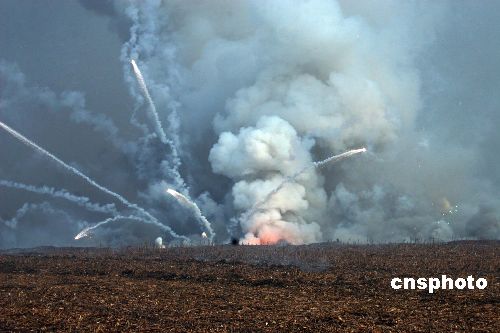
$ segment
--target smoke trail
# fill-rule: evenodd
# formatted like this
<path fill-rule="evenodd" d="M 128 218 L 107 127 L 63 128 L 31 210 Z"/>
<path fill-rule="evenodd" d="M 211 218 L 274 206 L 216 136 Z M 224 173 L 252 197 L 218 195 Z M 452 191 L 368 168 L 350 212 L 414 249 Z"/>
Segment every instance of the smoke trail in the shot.
<path fill-rule="evenodd" d="M 157 135 L 158 135 L 162 143 L 167 144 L 171 150 L 171 157 L 173 162 L 173 166 L 171 170 L 173 172 L 173 176 L 176 183 L 175 185 L 187 194 L 185 182 L 178 170 L 181 164 L 176 144 L 179 144 L 179 138 L 175 131 L 178 130 L 178 120 L 176 116 L 176 112 L 172 113 L 169 117 L 171 124 L 171 129 L 172 129 L 175 142 L 168 138 L 163 128 L 155 105 L 150 94 L 142 74 L 134 59 L 131 59 L 130 62 L 132 66 L 134 74 L 142 92 L 146 99 L 149 105 L 150 117 L 154 123 Z M 131 119 L 137 125 L 134 114 Z"/>
<path fill-rule="evenodd" d="M 367 151 L 367 149 L 365 148 L 359 148 L 361 149 L 356 149 L 345 152 L 341 154 L 332 156 L 324 160 L 316 162 L 314 162 L 314 168 L 319 168 L 323 166 L 328 163 L 334 163 L 354 155 L 359 153 L 363 153 Z M 303 171 L 299 173 L 301 173 L 305 171 L 304 169 Z"/>
<path fill-rule="evenodd" d="M 76 240 L 86 237 L 90 236 L 92 233 L 92 231 L 99 227 L 108 223 L 116 221 L 122 219 L 127 219 L 134 220 L 140 222 L 144 222 L 144 220 L 135 216 L 131 215 L 127 216 L 117 215 L 119 216 L 112 217 L 98 223 L 93 226 L 89 227 L 86 228 L 79 232 L 74 238 Z"/>
<path fill-rule="evenodd" d="M 32 210 L 36 210 L 37 209 L 42 211 L 46 213 L 54 213 L 55 211 L 50 205 L 47 201 L 39 204 L 30 203 L 27 203 L 23 204 L 23 206 L 16 211 L 15 215 L 11 219 L 4 222 L 5 225 L 13 229 L 15 229 L 20 219 L 24 217 L 26 214 Z"/>
<path fill-rule="evenodd" d="M 172 189 L 168 188 L 166 192 L 171 195 L 182 205 L 192 210 L 195 216 L 200 223 L 202 227 L 206 229 L 209 233 L 210 237 L 209 236 L 211 242 L 215 235 L 215 234 L 210 223 L 203 214 L 196 203 L 180 193 Z"/>
<path fill-rule="evenodd" d="M 46 186 L 41 187 L 5 180 L 0 180 L 0 186 L 23 190 L 35 193 L 40 194 L 48 195 L 54 198 L 59 198 L 67 200 L 85 208 L 90 211 L 104 213 L 108 213 L 113 215 L 117 215 L 118 213 L 114 204 L 110 204 L 102 205 L 96 203 L 92 203 L 89 198 L 82 196 L 78 196 L 71 193 L 64 189 L 60 189 L 58 190 L 54 188 Z"/>
<path fill-rule="evenodd" d="M 316 168 L 320 168 L 329 163 L 334 163 L 359 153 L 363 153 L 367 151 L 366 148 L 361 148 L 352 150 L 336 155 L 334 155 L 326 159 L 320 161 L 314 162 L 310 165 L 305 167 L 291 176 L 286 177 L 282 182 L 264 197 L 264 199 L 256 203 L 250 210 L 243 214 L 239 220 L 247 221 L 267 203 L 277 193 L 288 183 L 292 183 L 296 181 L 298 177 L 307 171 Z M 239 221 L 237 220 L 233 220 L 233 223 Z"/>
<path fill-rule="evenodd" d="M 141 218 L 142 221 L 146 223 L 152 223 L 162 228 L 170 233 L 173 237 L 187 239 L 186 237 L 178 235 L 170 228 L 162 224 L 153 216 L 145 210 L 137 205 L 131 203 L 120 195 L 100 185 L 90 178 L 75 168 L 67 164 L 49 152 L 42 148 L 19 133 L 2 122 L 0 120 L 0 126 L 10 134 L 23 143 L 48 157 L 63 167 L 67 170 L 85 180 L 89 184 L 104 192 L 105 193 L 110 195 L 117 199 L 126 206 L 141 213 L 141 214 L 147 218 Z"/>
<path fill-rule="evenodd" d="M 76 240 L 86 237 L 90 236 L 94 230 L 106 224 L 119 220 L 124 219 L 132 220 L 143 223 L 142 222 L 159 226 L 162 230 L 172 234 L 172 230 L 167 226 L 161 224 L 159 225 L 153 221 L 145 220 L 136 216 L 132 215 L 127 216 L 119 215 L 107 219 L 96 224 L 90 227 L 88 227 L 79 232 L 74 238 Z M 182 239 L 186 241 L 190 241 L 187 237 L 181 236 L 175 236 Z"/>
<path fill-rule="evenodd" d="M 148 103 L 149 104 L 150 116 L 153 122 L 157 133 L 161 141 L 165 144 L 170 144 L 167 139 L 166 135 L 162 126 L 154 103 L 147 88 L 146 84 L 141 72 L 134 59 L 133 58 L 130 62 L 132 66 L 134 74 L 140 87 L 140 88 Z"/>
<path fill-rule="evenodd" d="M 95 131 L 103 134 L 113 145 L 121 150 L 125 149 L 126 142 L 118 135 L 119 131 L 113 120 L 106 115 L 102 114 L 94 114 L 88 110 L 87 111 L 85 97 L 83 93 L 74 91 L 64 91 L 61 95 L 61 105 L 71 109 L 70 118 L 72 121 L 78 124 L 83 123 L 91 126 Z"/>

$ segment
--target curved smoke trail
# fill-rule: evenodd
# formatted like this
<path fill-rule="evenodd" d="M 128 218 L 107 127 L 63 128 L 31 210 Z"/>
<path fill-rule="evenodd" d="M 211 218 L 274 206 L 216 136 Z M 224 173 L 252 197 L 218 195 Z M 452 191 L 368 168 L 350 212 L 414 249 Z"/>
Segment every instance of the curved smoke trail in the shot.
<path fill-rule="evenodd" d="M 109 223 L 119 220 L 123 219 L 134 220 L 138 222 L 142 222 L 157 225 L 157 224 L 152 221 L 144 220 L 136 216 L 132 215 L 127 216 L 119 215 L 107 219 L 96 224 L 94 226 L 88 227 L 79 232 L 74 238 L 76 240 L 86 237 L 90 236 L 95 229 Z M 162 230 L 169 232 L 172 230 L 167 226 L 161 225 Z M 188 238 L 183 236 L 178 236 L 178 237 L 188 242 Z"/>
<path fill-rule="evenodd" d="M 40 210 L 44 212 L 45 213 L 54 213 L 57 211 L 52 208 L 48 202 L 43 202 L 39 204 L 37 203 L 27 203 L 23 204 L 23 206 L 16 211 L 15 215 L 11 219 L 4 222 L 4 224 L 8 227 L 12 229 L 14 229 L 17 227 L 18 221 L 22 218 L 28 213 L 33 210 Z"/>
<path fill-rule="evenodd" d="M 0 121 L 0 126 L 10 134 L 23 143 L 48 157 L 67 170 L 85 180 L 89 184 L 105 193 L 110 195 L 117 199 L 126 206 L 141 213 L 141 214 L 147 218 L 140 218 L 143 222 L 155 224 L 164 230 L 170 233 L 172 237 L 187 239 L 186 237 L 178 235 L 169 227 L 162 224 L 153 216 L 141 207 L 128 201 L 120 195 L 100 185 L 90 178 L 75 168 L 69 165 L 54 155 L 42 148 L 19 133 L 7 125 Z"/>
<path fill-rule="evenodd" d="M 88 227 L 79 232 L 74 238 L 76 240 L 86 237 L 90 236 L 92 233 L 92 231 L 99 227 L 108 223 L 116 221 L 121 219 L 125 219 L 134 220 L 140 222 L 146 222 L 142 220 L 142 219 L 132 215 L 126 216 L 119 215 L 107 219 L 96 224 L 94 226 Z"/>
<path fill-rule="evenodd" d="M 190 209 L 194 214 L 197 219 L 200 223 L 202 227 L 206 229 L 209 233 L 209 238 L 212 242 L 215 234 L 210 223 L 203 214 L 196 203 L 180 193 L 172 189 L 168 188 L 166 192 L 171 195 L 182 205 Z"/>
<path fill-rule="evenodd" d="M 71 193 L 64 189 L 56 189 L 48 186 L 38 187 L 35 186 L 7 180 L 0 180 L 0 186 L 22 190 L 44 195 L 48 195 L 54 198 L 64 199 L 85 208 L 90 211 L 102 213 L 106 213 L 114 215 L 117 215 L 118 213 L 114 204 L 108 204 L 102 205 L 95 203 L 91 202 L 89 198 L 82 196 L 78 196 Z"/>

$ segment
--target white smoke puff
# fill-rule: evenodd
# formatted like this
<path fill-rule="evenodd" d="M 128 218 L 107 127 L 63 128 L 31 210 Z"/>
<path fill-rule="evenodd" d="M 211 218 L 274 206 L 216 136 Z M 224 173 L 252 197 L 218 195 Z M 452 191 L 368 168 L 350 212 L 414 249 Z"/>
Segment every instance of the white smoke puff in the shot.
<path fill-rule="evenodd" d="M 155 247 L 160 249 L 164 249 L 165 247 L 164 243 L 163 245 L 163 241 L 162 237 L 157 237 L 155 240 Z"/>
<path fill-rule="evenodd" d="M 211 150 L 209 157 L 214 172 L 222 174 L 232 178 L 239 178 L 260 172 L 278 171 L 287 174 L 296 169 L 298 165 L 304 165 L 310 162 L 309 150 L 313 144 L 312 140 L 305 139 L 301 140 L 292 126 L 278 117 L 266 117 L 259 119 L 255 127 L 241 128 L 237 136 L 228 132 L 222 133 L 218 141 Z"/>

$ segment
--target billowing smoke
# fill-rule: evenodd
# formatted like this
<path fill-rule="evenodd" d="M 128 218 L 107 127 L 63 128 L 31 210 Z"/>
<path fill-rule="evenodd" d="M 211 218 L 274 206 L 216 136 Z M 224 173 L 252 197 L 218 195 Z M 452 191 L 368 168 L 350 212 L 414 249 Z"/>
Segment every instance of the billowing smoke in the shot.
<path fill-rule="evenodd" d="M 303 174 L 316 168 L 319 168 L 329 163 L 337 162 L 356 154 L 366 152 L 366 148 L 361 148 L 345 152 L 341 154 L 332 156 L 324 160 L 311 163 L 311 165 L 303 168 L 299 171 L 290 176 L 286 176 L 279 184 L 266 194 L 264 198 L 257 202 L 238 219 L 232 219 L 233 222 L 239 222 L 244 226 L 250 227 L 252 231 L 247 233 L 244 240 L 241 242 L 248 244 L 260 244 L 263 237 L 267 242 L 274 243 L 282 239 L 293 243 L 303 243 L 303 240 L 296 241 L 300 239 L 301 235 L 295 235 L 292 242 L 288 237 L 283 237 L 279 229 L 274 228 L 275 233 L 269 232 L 271 226 L 277 223 L 271 218 L 265 218 L 263 223 L 253 220 L 256 214 L 267 210 L 273 215 L 273 210 L 269 210 L 270 206 L 274 197 L 284 189 L 289 184 L 297 183 L 299 179 Z M 266 215 L 259 214 L 260 219 Z M 278 206 L 283 208 L 283 203 Z M 259 238 L 254 236 L 259 234 Z M 281 222 L 277 221 L 278 225 Z"/>
<path fill-rule="evenodd" d="M 174 239 L 166 227 L 176 234 L 194 239 L 204 232 L 220 243 L 235 237 L 248 244 L 307 243 L 332 240 L 372 242 L 500 237 L 500 177 L 497 157 L 489 150 L 500 142 L 495 125 L 500 119 L 496 96 L 500 75 L 490 75 L 499 68 L 500 48 L 495 41 L 500 31 L 495 15 L 499 4 L 483 3 L 320 0 L 303 1 L 277 0 L 263 4 L 252 1 L 118 1 L 101 3 L 81 0 L 82 5 L 64 3 L 54 20 L 74 16 L 93 21 L 78 28 L 80 40 L 97 41 L 100 47 L 81 46 L 69 31 L 64 48 L 47 38 L 48 49 L 39 52 L 40 62 L 1 40 L 0 61 L 0 120 L 19 131 L 98 184 L 107 184 L 119 197 L 103 193 L 22 148 L 2 134 L 0 177 L 34 185 L 30 188 L 0 188 L 0 247 L 37 245 L 24 225 L 47 225 L 48 216 L 68 216 L 68 235 L 56 231 L 47 243 L 79 244 L 72 238 L 86 227 L 95 239 L 116 244 L 150 241 L 160 236 L 166 242 Z M 327 163 L 328 157 L 365 146 L 368 152 L 336 163 Z M 117 212 L 92 211 L 89 207 L 98 201 L 113 204 Z M 57 29 L 40 19 L 39 24 L 49 37 Z M 44 188 L 46 209 L 37 208 Z M 109 61 L 87 61 L 95 54 Z M 19 16 L 31 8 L 15 7 Z M 4 3 L 3 13 L 15 10 Z M 17 43 L 29 38 L 20 33 Z M 179 204 L 182 198 L 193 204 Z M 156 222 L 144 224 L 136 219 Z"/>

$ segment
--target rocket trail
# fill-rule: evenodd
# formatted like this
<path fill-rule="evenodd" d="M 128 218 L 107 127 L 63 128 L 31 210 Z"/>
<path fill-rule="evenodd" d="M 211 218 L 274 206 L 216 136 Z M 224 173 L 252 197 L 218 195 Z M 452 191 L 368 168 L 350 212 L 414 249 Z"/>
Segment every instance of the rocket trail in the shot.
<path fill-rule="evenodd" d="M 335 155 L 328 158 L 324 160 L 316 162 L 314 162 L 314 167 L 318 168 L 324 166 L 325 164 L 338 162 L 339 161 L 354 155 L 357 154 L 366 152 L 368 150 L 365 148 L 359 148 L 361 149 L 356 149 L 345 152 L 338 155 Z"/>
<path fill-rule="evenodd" d="M 312 163 L 312 165 L 307 166 L 291 176 L 285 178 L 277 187 L 267 194 L 265 198 L 257 203 L 246 213 L 242 215 L 241 219 L 247 220 L 255 214 L 264 205 L 278 192 L 288 183 L 292 183 L 296 181 L 297 178 L 308 170 L 316 168 L 320 168 L 329 163 L 334 163 L 340 161 L 353 155 L 366 152 L 366 148 L 359 148 L 361 149 L 356 149 L 345 152 L 338 155 L 334 155 L 326 159 Z"/>
<path fill-rule="evenodd" d="M 142 219 L 132 215 L 128 216 L 127 216 L 117 215 L 119 216 L 112 217 L 98 223 L 93 226 L 89 227 L 86 228 L 79 232 L 74 238 L 76 240 L 86 237 L 90 236 L 91 235 L 93 230 L 99 227 L 108 223 L 122 219 L 127 219 L 134 220 L 140 222 L 144 222 Z"/>
<path fill-rule="evenodd" d="M 150 116 L 155 125 L 155 129 L 161 141 L 165 144 L 170 144 L 167 139 L 165 132 L 162 126 L 157 112 L 156 107 L 152 99 L 141 72 L 134 59 L 133 58 L 130 62 L 132 66 L 134 74 L 140 87 L 140 88 L 148 103 L 150 108 Z"/>
<path fill-rule="evenodd" d="M 206 229 L 209 233 L 210 237 L 209 236 L 211 242 L 215 235 L 210 223 L 203 214 L 196 203 L 180 193 L 172 189 L 168 188 L 166 192 L 176 198 L 179 203 L 184 206 L 192 210 L 195 216 L 200 223 L 202 227 Z"/>
<path fill-rule="evenodd" d="M 107 194 L 115 198 L 129 208 L 139 212 L 147 218 L 141 218 L 144 223 L 152 223 L 169 232 L 174 237 L 186 239 L 186 237 L 178 235 L 170 228 L 162 224 L 153 216 L 142 208 L 135 204 L 132 204 L 120 195 L 100 185 L 90 178 L 75 168 L 69 165 L 54 155 L 42 148 L 19 133 L 7 125 L 0 121 L 0 127 L 2 128 L 14 137 L 29 147 L 33 148 L 36 151 L 46 156 L 67 170 L 83 179 L 89 184 Z"/>
<path fill-rule="evenodd" d="M 143 209 L 134 204 L 130 203 L 124 198 L 120 195 L 100 185 L 90 178 L 75 168 L 67 164 L 63 161 L 51 153 L 42 148 L 19 133 L 2 122 L 0 122 L 0 126 L 9 133 L 26 145 L 34 149 L 38 152 L 48 157 L 55 162 L 64 168 L 68 171 L 78 176 L 86 181 L 86 182 L 100 190 L 112 196 L 128 207 L 140 211 L 144 215 L 149 217 L 150 214 Z"/>
<path fill-rule="evenodd" d="M 82 196 L 78 196 L 71 193 L 64 189 L 56 189 L 48 186 L 38 187 L 31 185 L 5 180 L 0 180 L 0 186 L 23 190 L 35 193 L 44 195 L 48 195 L 54 198 L 64 199 L 85 208 L 90 211 L 110 214 L 115 215 L 119 215 L 114 204 L 109 204 L 101 205 L 96 203 L 92 203 L 89 198 Z"/>
<path fill-rule="evenodd" d="M 89 236 L 94 232 L 92 231 L 96 229 L 103 225 L 119 220 L 124 219 L 133 220 L 138 222 L 151 224 L 158 225 L 152 221 L 146 220 L 133 215 L 126 216 L 122 215 L 118 215 L 113 217 L 112 217 L 98 223 L 90 227 L 88 227 L 79 232 L 74 238 L 76 240 Z M 172 233 L 171 229 L 167 226 L 163 225 L 160 225 L 160 228 L 164 231 Z M 178 236 L 184 240 L 189 240 L 188 238 L 183 236 Z"/>
<path fill-rule="evenodd" d="M 141 90 L 146 99 L 149 106 L 149 117 L 153 122 L 155 127 L 155 131 L 159 137 L 162 143 L 166 144 L 170 147 L 175 166 L 172 169 L 176 183 L 179 188 L 185 188 L 185 184 L 183 179 L 178 170 L 180 164 L 180 160 L 176 145 L 173 140 L 167 137 L 165 132 L 163 128 L 155 105 L 150 94 L 143 76 L 137 64 L 134 59 L 131 59 L 130 62 L 135 76 Z"/>

